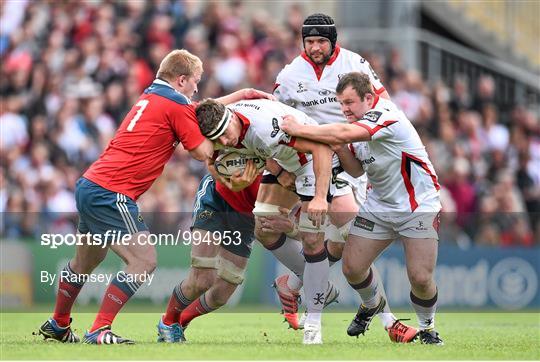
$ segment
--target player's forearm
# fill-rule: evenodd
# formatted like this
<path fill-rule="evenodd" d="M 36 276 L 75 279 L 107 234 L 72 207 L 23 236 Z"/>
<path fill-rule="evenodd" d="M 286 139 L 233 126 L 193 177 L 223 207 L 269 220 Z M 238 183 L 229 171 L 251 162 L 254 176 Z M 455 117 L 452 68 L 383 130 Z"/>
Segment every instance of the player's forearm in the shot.
<path fill-rule="evenodd" d="M 295 136 L 300 137 L 327 144 L 338 144 L 349 143 L 353 141 L 351 135 L 355 133 L 356 127 L 349 124 L 342 124 L 337 123 L 331 124 L 317 126 L 311 125 L 299 125 L 296 129 L 294 133 Z"/>
<path fill-rule="evenodd" d="M 215 99 L 216 101 L 225 105 L 227 105 L 244 99 L 244 96 L 245 90 L 243 89 L 234 92 L 228 95 Z"/>
<path fill-rule="evenodd" d="M 265 167 L 268 172 L 269 172 L 274 176 L 281 172 L 282 168 L 274 159 L 269 158 L 269 159 L 266 160 L 266 165 Z"/>
<path fill-rule="evenodd" d="M 207 139 L 205 139 L 201 144 L 194 149 L 190 151 L 189 152 L 191 156 L 192 157 L 199 161 L 205 161 L 212 158 L 213 153 L 214 149 L 212 142 Z"/>
<path fill-rule="evenodd" d="M 339 157 L 340 163 L 344 170 L 350 175 L 354 177 L 359 177 L 363 175 L 364 171 L 360 161 L 351 153 L 347 146 L 343 146 L 343 147 L 335 151 L 338 157 Z"/>
<path fill-rule="evenodd" d="M 332 171 L 332 157 L 333 153 L 330 148 L 321 144 L 316 146 L 312 153 L 313 159 L 313 166 L 316 180 L 315 189 L 315 197 L 326 199 L 328 192 Z"/>
<path fill-rule="evenodd" d="M 215 100 L 226 105 L 243 100 L 258 99 L 263 99 L 276 100 L 275 96 L 266 92 L 251 88 L 245 88 L 240 90 L 222 97 Z"/>

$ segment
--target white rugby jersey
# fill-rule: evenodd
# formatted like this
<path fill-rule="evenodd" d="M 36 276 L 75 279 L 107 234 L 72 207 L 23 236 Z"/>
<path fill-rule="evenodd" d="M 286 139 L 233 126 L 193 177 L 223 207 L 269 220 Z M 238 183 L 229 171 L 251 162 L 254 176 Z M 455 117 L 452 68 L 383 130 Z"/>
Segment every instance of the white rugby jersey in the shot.
<path fill-rule="evenodd" d="M 261 158 L 274 158 L 286 171 L 295 173 L 312 160 L 311 154 L 298 152 L 292 148 L 297 138 L 288 135 L 281 130 L 280 125 L 282 121 L 282 117 L 286 115 L 293 115 L 300 122 L 304 124 L 318 124 L 315 121 L 303 113 L 282 103 L 263 99 L 246 100 L 231 104 L 227 106 L 239 116 L 243 124 L 243 127 L 239 142 L 242 146 L 251 151 Z"/>
<path fill-rule="evenodd" d="M 346 118 L 342 114 L 339 103 L 336 97 L 336 87 L 341 76 L 354 71 L 368 74 L 377 95 L 385 91 L 384 87 L 368 62 L 359 55 L 336 45 L 334 53 L 322 71 L 304 52 L 289 64 L 278 74 L 274 90 L 275 96 L 282 102 L 303 112 L 321 124 L 341 122 L 346 122 Z"/>
<path fill-rule="evenodd" d="M 441 207 L 439 196 L 439 183 L 424 146 L 415 128 L 402 112 L 390 101 L 376 96 L 373 108 L 354 124 L 364 128 L 371 134 L 372 140 L 368 142 L 357 142 L 349 145 L 350 150 L 361 162 L 372 188 L 364 205 L 367 210 L 374 213 L 384 212 L 439 211 Z"/>

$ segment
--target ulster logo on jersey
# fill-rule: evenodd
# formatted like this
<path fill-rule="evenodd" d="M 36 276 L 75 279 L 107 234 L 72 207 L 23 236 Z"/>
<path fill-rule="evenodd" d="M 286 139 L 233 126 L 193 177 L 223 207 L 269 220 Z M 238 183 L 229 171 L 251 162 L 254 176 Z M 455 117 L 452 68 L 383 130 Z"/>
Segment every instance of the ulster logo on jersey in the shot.
<path fill-rule="evenodd" d="M 378 111 L 370 111 L 366 113 L 365 113 L 362 119 L 367 120 L 371 122 L 375 122 L 376 123 L 378 121 L 382 114 L 382 112 Z"/>
<path fill-rule="evenodd" d="M 319 94 L 319 95 L 323 96 L 327 96 L 332 93 L 331 92 L 331 91 L 325 89 L 323 90 L 322 90 L 318 92 Z"/>
<path fill-rule="evenodd" d="M 307 91 L 307 90 L 303 82 L 298 82 L 298 88 L 297 93 L 302 93 Z"/>

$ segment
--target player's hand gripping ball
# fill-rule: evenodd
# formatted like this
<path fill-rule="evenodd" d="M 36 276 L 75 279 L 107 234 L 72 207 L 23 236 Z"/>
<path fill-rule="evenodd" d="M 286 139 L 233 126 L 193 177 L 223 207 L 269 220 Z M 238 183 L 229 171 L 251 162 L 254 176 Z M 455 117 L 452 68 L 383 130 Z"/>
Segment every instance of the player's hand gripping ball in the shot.
<path fill-rule="evenodd" d="M 246 167 L 248 160 L 252 160 L 258 171 L 262 170 L 265 166 L 265 160 L 255 155 L 251 154 L 246 154 L 236 151 L 230 151 L 221 154 L 218 156 L 214 163 L 215 168 L 218 174 L 223 177 L 227 179 L 234 175 L 236 171 L 243 171 Z"/>

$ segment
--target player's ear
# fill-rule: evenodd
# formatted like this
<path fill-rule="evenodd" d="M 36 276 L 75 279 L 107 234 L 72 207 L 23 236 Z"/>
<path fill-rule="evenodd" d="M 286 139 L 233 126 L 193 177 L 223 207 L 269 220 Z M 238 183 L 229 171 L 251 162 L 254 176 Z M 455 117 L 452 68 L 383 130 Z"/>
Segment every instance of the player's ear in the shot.
<path fill-rule="evenodd" d="M 364 96 L 366 101 L 367 100 L 368 102 L 372 102 L 372 101 L 374 98 L 373 94 L 370 93 L 366 93 Z"/>
<path fill-rule="evenodd" d="M 185 75 L 182 75 L 178 76 L 176 80 L 178 85 L 181 87 L 182 87 L 186 84 L 187 80 L 187 76 Z"/>

